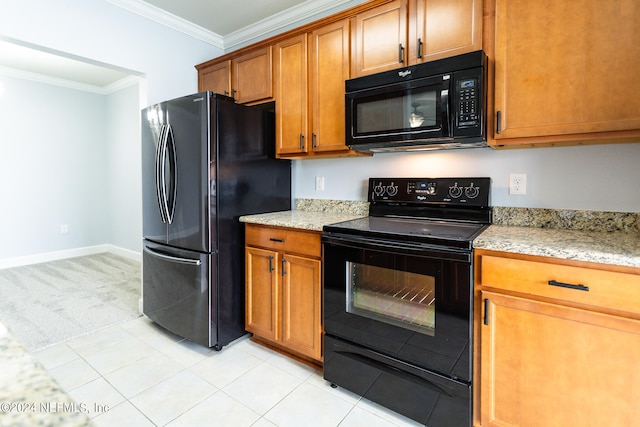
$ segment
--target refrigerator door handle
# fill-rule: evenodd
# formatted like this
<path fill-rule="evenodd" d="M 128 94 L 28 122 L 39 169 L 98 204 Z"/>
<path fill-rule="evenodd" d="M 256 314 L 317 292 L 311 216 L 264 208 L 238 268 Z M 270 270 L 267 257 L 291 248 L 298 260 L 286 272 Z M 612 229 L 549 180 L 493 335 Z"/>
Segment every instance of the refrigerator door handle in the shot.
<path fill-rule="evenodd" d="M 166 138 L 166 133 L 167 129 L 166 125 L 162 125 L 161 128 L 156 147 L 156 156 L 155 160 L 156 174 L 156 190 L 158 206 L 162 222 L 166 224 L 167 222 L 167 217 L 165 209 L 164 179 L 163 172 L 164 158 Z"/>
<path fill-rule="evenodd" d="M 169 165 L 170 175 L 170 190 L 168 196 L 165 190 L 165 198 L 167 218 L 169 224 L 172 224 L 174 218 L 177 194 L 177 159 L 176 148 L 172 129 L 170 123 L 167 126 L 167 133 L 165 146 L 165 150 L 170 149 Z"/>
<path fill-rule="evenodd" d="M 145 245 L 144 250 L 147 253 L 153 256 L 172 262 L 196 266 L 200 266 L 202 261 L 198 260 L 186 258 L 177 257 L 169 255 L 164 254 L 153 250 Z"/>

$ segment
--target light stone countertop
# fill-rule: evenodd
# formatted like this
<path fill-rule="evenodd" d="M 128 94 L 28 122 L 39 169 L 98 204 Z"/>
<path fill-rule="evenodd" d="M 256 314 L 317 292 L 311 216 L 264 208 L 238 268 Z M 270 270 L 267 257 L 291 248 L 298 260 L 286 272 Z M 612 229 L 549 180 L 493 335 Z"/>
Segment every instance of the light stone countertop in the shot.
<path fill-rule="evenodd" d="M 86 413 L 90 408 L 74 402 L 60 387 L 52 378 L 48 372 L 36 361 L 7 329 L 0 323 L 0 427 L 62 426 L 69 427 L 93 425 Z"/>
<path fill-rule="evenodd" d="M 473 241 L 474 248 L 516 253 L 640 268 L 640 213 L 629 213 L 498 207 L 494 207 L 494 224 Z M 239 221 L 250 223 L 320 231 L 325 225 L 368 216 L 368 203 L 357 201 L 344 201 L 313 199 L 297 199 L 295 210 L 244 216 Z"/>
<path fill-rule="evenodd" d="M 530 255 L 544 256 L 557 258 L 640 268 L 640 233 L 634 232 L 607 232 L 523 227 L 492 225 L 473 241 L 473 246 L 477 249 L 484 249 Z"/>
<path fill-rule="evenodd" d="M 241 216 L 239 220 L 241 222 L 257 224 L 318 231 L 322 231 L 324 225 L 331 224 L 354 219 L 368 215 L 327 212 L 320 212 L 300 210 L 291 210 L 285 211 L 269 213 Z"/>

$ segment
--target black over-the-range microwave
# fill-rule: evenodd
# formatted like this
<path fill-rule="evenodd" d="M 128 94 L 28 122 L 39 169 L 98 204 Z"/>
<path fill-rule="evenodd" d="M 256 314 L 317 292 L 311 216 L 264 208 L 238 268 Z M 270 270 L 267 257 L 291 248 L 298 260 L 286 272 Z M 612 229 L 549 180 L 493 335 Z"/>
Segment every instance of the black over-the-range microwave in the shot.
<path fill-rule="evenodd" d="M 486 147 L 486 92 L 487 58 L 482 50 L 461 55 L 352 79 L 346 81 L 346 143 L 351 149 L 359 151 L 376 152 Z"/>

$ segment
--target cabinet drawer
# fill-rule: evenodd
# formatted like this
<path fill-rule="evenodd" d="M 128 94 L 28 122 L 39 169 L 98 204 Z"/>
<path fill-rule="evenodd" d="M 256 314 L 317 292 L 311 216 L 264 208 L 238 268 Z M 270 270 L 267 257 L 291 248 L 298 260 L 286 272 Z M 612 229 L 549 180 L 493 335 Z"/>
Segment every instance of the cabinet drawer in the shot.
<path fill-rule="evenodd" d="M 554 264 L 545 262 L 486 255 L 481 255 L 478 281 L 481 286 L 503 289 L 530 295 L 551 298 L 581 305 L 585 305 L 640 314 L 640 275 L 608 271 L 601 269 Z"/>
<path fill-rule="evenodd" d="M 301 254 L 319 258 L 321 255 L 321 233 L 312 231 L 296 231 L 284 228 L 276 227 L 272 227 L 250 224 L 246 224 L 246 229 L 245 239 L 246 245 L 263 247 L 280 251 Z"/>

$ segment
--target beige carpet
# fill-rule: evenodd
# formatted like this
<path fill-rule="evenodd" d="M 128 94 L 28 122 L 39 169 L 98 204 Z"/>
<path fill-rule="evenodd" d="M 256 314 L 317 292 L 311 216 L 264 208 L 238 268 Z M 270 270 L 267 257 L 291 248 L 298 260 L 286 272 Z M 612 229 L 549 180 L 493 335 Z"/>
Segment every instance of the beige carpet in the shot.
<path fill-rule="evenodd" d="M 0 320 L 23 344 L 30 351 L 38 350 L 120 322 L 139 317 L 138 304 L 141 286 L 141 267 L 139 262 L 107 253 L 98 254 L 0 270 Z"/>

